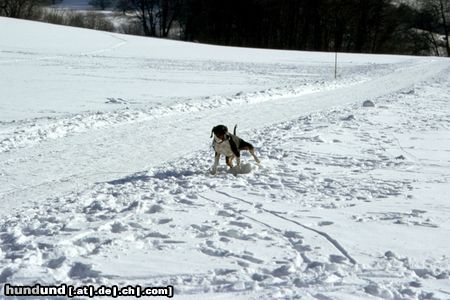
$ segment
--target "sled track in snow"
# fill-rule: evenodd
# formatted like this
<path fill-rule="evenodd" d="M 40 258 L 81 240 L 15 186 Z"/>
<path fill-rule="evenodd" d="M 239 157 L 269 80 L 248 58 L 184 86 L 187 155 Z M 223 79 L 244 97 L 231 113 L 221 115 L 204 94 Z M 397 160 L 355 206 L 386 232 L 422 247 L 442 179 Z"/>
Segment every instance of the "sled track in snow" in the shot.
<path fill-rule="evenodd" d="M 293 223 L 308 230 L 312 231 L 322 236 L 329 242 L 346 257 L 347 257 L 352 264 L 357 264 L 356 260 L 350 256 L 343 246 L 336 240 L 326 233 L 310 227 L 299 222 L 286 217 L 282 215 L 275 211 L 269 210 L 263 207 L 258 207 L 267 213 L 271 214 L 286 221 Z M 253 203 L 244 199 L 230 195 L 228 193 L 220 191 L 215 191 L 218 193 L 230 198 L 234 199 L 252 206 L 254 205 Z M 211 200 L 202 196 L 201 197 L 207 200 Z"/>

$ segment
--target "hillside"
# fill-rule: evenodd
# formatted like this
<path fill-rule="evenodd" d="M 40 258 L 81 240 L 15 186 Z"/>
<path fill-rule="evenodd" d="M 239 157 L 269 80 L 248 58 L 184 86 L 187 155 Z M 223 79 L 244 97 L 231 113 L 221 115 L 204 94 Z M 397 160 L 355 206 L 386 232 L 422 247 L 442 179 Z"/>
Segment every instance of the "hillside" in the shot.
<path fill-rule="evenodd" d="M 283 51 L 225 47 L 128 36 L 5 18 L 0 18 L 0 94 L 0 288 L 6 284 L 46 284 L 174 286 L 176 299 L 447 299 L 450 294 L 449 223 L 448 214 L 450 130 L 450 63 L 449 59 L 403 56 L 338 54 L 338 79 L 334 79 L 334 53 Z M 227 170 L 222 160 L 217 176 L 209 174 L 214 155 L 211 149 L 210 129 L 217 124 L 238 125 L 238 135 L 255 145 L 262 162 L 259 166 L 247 155 L 243 155 L 243 169 Z M 361 107 L 365 100 L 373 101 L 375 107 Z"/>

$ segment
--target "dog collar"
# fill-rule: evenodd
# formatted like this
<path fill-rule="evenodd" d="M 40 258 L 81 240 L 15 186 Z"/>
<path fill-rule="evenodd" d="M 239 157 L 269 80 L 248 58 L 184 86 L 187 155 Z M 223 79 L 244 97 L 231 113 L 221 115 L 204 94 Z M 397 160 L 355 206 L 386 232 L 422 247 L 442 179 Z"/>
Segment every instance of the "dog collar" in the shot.
<path fill-rule="evenodd" d="M 228 135 L 225 137 L 227 138 L 221 141 L 217 141 L 216 139 L 216 143 L 219 144 L 220 144 L 228 140 L 230 140 L 230 136 Z"/>

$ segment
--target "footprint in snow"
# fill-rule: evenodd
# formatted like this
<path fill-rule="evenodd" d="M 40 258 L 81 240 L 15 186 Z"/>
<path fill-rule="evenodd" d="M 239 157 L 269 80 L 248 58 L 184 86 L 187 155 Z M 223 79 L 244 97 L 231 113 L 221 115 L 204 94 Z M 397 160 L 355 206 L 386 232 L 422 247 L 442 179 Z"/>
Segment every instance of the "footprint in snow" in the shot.
<path fill-rule="evenodd" d="M 241 240 L 248 241 L 255 241 L 255 239 L 253 235 L 245 234 L 237 230 L 233 229 L 229 229 L 229 230 L 219 232 L 219 236 Z"/>
<path fill-rule="evenodd" d="M 333 222 L 329 221 L 322 221 L 317 224 L 320 226 L 326 226 L 334 224 Z"/>
<path fill-rule="evenodd" d="M 218 216 L 229 217 L 233 217 L 236 215 L 225 210 L 219 210 L 217 213 Z"/>
<path fill-rule="evenodd" d="M 95 278 L 99 277 L 100 272 L 93 270 L 91 265 L 78 262 L 76 262 L 72 267 L 68 273 L 68 276 L 73 279 Z"/>
<path fill-rule="evenodd" d="M 121 98 L 108 97 L 107 99 L 106 97 L 107 101 L 105 101 L 105 104 L 126 104 L 127 102 L 127 101 Z"/>
<path fill-rule="evenodd" d="M 147 234 L 143 237 L 145 238 L 149 237 L 152 238 L 156 238 L 167 239 L 171 237 L 165 234 L 163 234 L 159 232 L 151 232 Z"/>
<path fill-rule="evenodd" d="M 246 229 L 247 228 L 252 228 L 252 225 L 248 223 L 245 222 L 231 221 L 230 220 L 229 224 L 235 226 Z"/>
<path fill-rule="evenodd" d="M 276 277 L 280 277 L 287 276 L 295 272 L 295 268 L 293 266 L 287 265 L 282 265 L 271 272 L 272 275 Z"/>
<path fill-rule="evenodd" d="M 151 214 L 158 213 L 163 211 L 163 207 L 159 205 L 155 205 L 157 204 L 153 205 L 152 205 L 147 212 L 147 213 Z"/>
<path fill-rule="evenodd" d="M 128 226 L 127 225 L 120 222 L 114 222 L 111 226 L 111 232 L 114 233 L 120 233 L 128 230 Z"/>
<path fill-rule="evenodd" d="M 200 251 L 205 254 L 210 256 L 221 257 L 229 256 L 230 252 L 226 250 L 215 248 L 204 247 L 200 248 Z"/>
<path fill-rule="evenodd" d="M 182 199 L 177 202 L 180 203 L 192 206 L 192 205 L 196 205 L 195 204 L 193 201 L 185 199 Z"/>
<path fill-rule="evenodd" d="M 160 225 L 169 223 L 173 221 L 173 219 L 171 218 L 164 218 L 157 221 L 159 222 L 156 222 Z"/>
<path fill-rule="evenodd" d="M 238 256 L 238 257 L 247 261 L 249 261 L 256 264 L 262 264 L 264 261 L 260 259 L 256 258 L 252 255 L 245 254 L 241 256 Z"/>
<path fill-rule="evenodd" d="M 12 269 L 8 267 L 4 269 L 3 269 L 1 273 L 0 274 L 0 285 L 1 283 L 5 283 L 7 282 L 9 277 L 11 277 L 14 273 Z"/>
<path fill-rule="evenodd" d="M 329 261 L 333 263 L 339 263 L 339 264 L 343 263 L 347 261 L 347 258 L 343 256 L 339 255 L 333 255 L 333 254 L 329 256 Z"/>
<path fill-rule="evenodd" d="M 46 264 L 47 267 L 53 269 L 57 269 L 61 267 L 66 260 L 66 257 L 64 256 L 62 256 L 54 259 L 50 259 Z"/>

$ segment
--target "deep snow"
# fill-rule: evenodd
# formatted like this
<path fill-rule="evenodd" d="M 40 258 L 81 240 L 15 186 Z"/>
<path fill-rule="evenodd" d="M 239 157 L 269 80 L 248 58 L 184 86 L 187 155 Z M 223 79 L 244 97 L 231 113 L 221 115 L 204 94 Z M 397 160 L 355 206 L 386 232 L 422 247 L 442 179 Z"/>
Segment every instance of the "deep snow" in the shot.
<path fill-rule="evenodd" d="M 39 283 L 175 285 L 177 299 L 280 298 L 325 299 L 366 299 L 370 297 L 397 299 L 450 299 L 450 281 L 448 201 L 449 186 L 450 63 L 446 59 L 397 56 L 339 54 L 339 80 L 333 80 L 333 54 L 232 48 L 134 37 L 0 18 L 0 91 L 0 286 L 5 283 Z M 229 126 L 238 123 L 238 134 L 256 145 L 263 164 L 258 166 L 247 156 L 243 157 L 247 172 L 227 172 L 223 162 L 217 177 L 208 174 L 212 163 L 209 135 L 212 126 L 222 123 Z M 376 107 L 361 107 L 364 100 L 372 100 Z"/>

